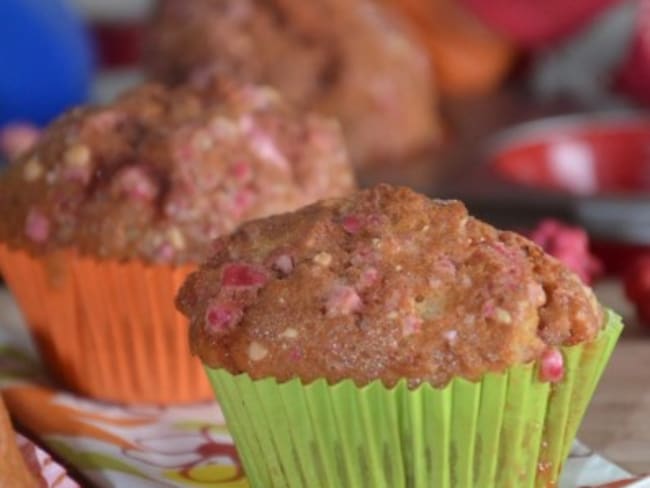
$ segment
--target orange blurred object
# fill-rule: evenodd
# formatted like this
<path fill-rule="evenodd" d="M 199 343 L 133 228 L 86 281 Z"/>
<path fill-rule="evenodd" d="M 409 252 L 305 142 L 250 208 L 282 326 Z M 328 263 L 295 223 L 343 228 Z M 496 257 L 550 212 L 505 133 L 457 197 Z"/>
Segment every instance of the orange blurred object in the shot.
<path fill-rule="evenodd" d="M 190 354 L 187 321 L 175 308 L 174 301 L 177 289 L 195 266 L 148 265 L 138 262 L 105 261 L 79 256 L 71 251 L 62 251 L 35 258 L 23 251 L 13 251 L 0 243 L 0 269 L 25 318 L 48 372 L 72 391 L 96 399 L 126 404 L 163 404 L 190 403 L 209 399 L 212 393 L 199 360 Z"/>
<path fill-rule="evenodd" d="M 481 23 L 481 21 L 454 0 L 380 0 L 398 9 L 406 16 L 429 51 L 437 84 L 443 95 L 454 96 L 480 95 L 494 90 L 504 80 L 513 64 L 517 52 L 514 45 Z"/>

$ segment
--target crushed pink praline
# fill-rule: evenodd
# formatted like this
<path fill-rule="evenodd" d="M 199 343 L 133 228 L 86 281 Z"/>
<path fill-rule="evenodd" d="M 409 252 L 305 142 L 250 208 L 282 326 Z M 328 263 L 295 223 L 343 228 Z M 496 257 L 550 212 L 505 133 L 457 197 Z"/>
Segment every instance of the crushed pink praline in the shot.
<path fill-rule="evenodd" d="M 187 142 L 189 143 L 181 144 L 177 151 L 177 159 L 184 162 L 193 160 L 195 157 L 195 151 L 191 143 Z"/>
<path fill-rule="evenodd" d="M 290 274 L 294 267 L 293 260 L 291 256 L 287 254 L 282 254 L 275 259 L 273 264 L 273 268 L 274 268 L 283 274 L 286 275 Z"/>
<path fill-rule="evenodd" d="M 539 377 L 541 381 L 555 383 L 560 381 L 563 379 L 565 370 L 563 357 L 560 351 L 556 348 L 548 348 L 543 354 L 540 360 Z"/>
<path fill-rule="evenodd" d="M 293 361 L 299 361 L 303 359 L 303 353 L 301 349 L 297 347 L 290 349 L 289 356 L 289 358 Z"/>
<path fill-rule="evenodd" d="M 352 234 L 356 234 L 360 231 L 362 226 L 361 219 L 354 215 L 348 215 L 343 218 L 341 222 L 342 227 L 347 233 Z"/>
<path fill-rule="evenodd" d="M 152 201 L 157 197 L 159 189 L 155 182 L 151 178 L 143 169 L 137 166 L 132 166 L 122 170 L 117 176 L 119 188 L 130 198 L 134 200 L 147 201 Z"/>
<path fill-rule="evenodd" d="M 88 117 L 87 126 L 100 132 L 107 132 L 111 130 L 123 119 L 124 115 L 118 112 L 110 110 L 106 110 Z"/>
<path fill-rule="evenodd" d="M 67 167 L 63 169 L 62 176 L 64 180 L 71 182 L 76 182 L 80 183 L 84 185 L 88 183 L 92 176 L 92 170 L 89 165 L 85 167 L 77 166 L 72 167 Z"/>
<path fill-rule="evenodd" d="M 326 314 L 330 317 L 341 315 L 347 315 L 359 310 L 362 306 L 362 301 L 355 289 L 352 287 L 344 285 L 336 285 L 331 291 L 326 301 Z"/>
<path fill-rule="evenodd" d="M 258 287 L 262 286 L 268 281 L 269 277 L 266 270 L 260 267 L 244 263 L 231 263 L 225 267 L 223 271 L 222 282 L 222 286 L 241 287 Z"/>
<path fill-rule="evenodd" d="M 362 290 L 370 287 L 377 283 L 379 276 L 379 272 L 376 268 L 372 267 L 367 267 L 369 268 L 364 269 L 361 274 L 358 281 L 357 287 Z"/>
<path fill-rule="evenodd" d="M 246 182 L 250 180 L 253 174 L 251 167 L 247 162 L 243 161 L 237 161 L 232 168 L 232 173 L 234 177 L 237 181 L 241 183 Z"/>
<path fill-rule="evenodd" d="M 233 214 L 239 218 L 253 205 L 257 197 L 256 192 L 246 188 L 244 188 L 237 191 L 234 196 L 232 200 L 232 208 Z"/>
<path fill-rule="evenodd" d="M 449 330 L 445 332 L 444 331 L 443 336 L 445 339 L 449 344 L 453 344 L 457 341 L 458 337 L 458 332 L 455 330 Z"/>
<path fill-rule="evenodd" d="M 482 314 L 486 317 L 491 318 L 495 316 L 496 308 L 494 302 L 491 300 L 487 300 L 489 301 L 485 302 L 481 310 Z"/>
<path fill-rule="evenodd" d="M 163 261 L 171 261 L 174 257 L 176 253 L 174 247 L 170 243 L 164 242 L 156 251 L 156 256 L 158 260 Z"/>
<path fill-rule="evenodd" d="M 264 131 L 259 129 L 254 129 L 249 132 L 249 141 L 252 148 L 262 160 L 282 170 L 289 170 L 289 163 L 271 136 Z"/>
<path fill-rule="evenodd" d="M 405 337 L 419 333 L 421 331 L 421 327 L 423 323 L 422 319 L 418 317 L 413 315 L 408 315 L 404 320 L 402 326 L 402 333 L 404 337 Z"/>
<path fill-rule="evenodd" d="M 25 224 L 25 233 L 29 239 L 36 243 L 43 243 L 49 238 L 50 230 L 50 221 L 42 212 L 36 209 L 32 209 L 28 213 Z"/>
<path fill-rule="evenodd" d="M 236 326 L 241 320 L 243 316 L 243 310 L 235 304 L 231 303 L 223 303 L 215 302 L 208 305 L 205 316 L 205 321 L 208 332 L 218 335 L 226 333 Z"/>
<path fill-rule="evenodd" d="M 561 261 L 581 278 L 585 283 L 589 284 L 602 275 L 603 266 L 596 256 L 591 253 L 588 234 L 584 229 L 567 225 L 554 219 L 544 219 L 530 234 L 530 238 L 547 252 Z"/>

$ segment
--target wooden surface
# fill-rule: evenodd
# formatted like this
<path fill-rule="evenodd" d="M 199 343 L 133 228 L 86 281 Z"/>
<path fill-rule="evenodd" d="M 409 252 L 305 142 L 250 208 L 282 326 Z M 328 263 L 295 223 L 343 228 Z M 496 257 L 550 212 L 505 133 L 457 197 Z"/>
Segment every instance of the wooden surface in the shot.
<path fill-rule="evenodd" d="M 626 327 L 622 337 L 617 346 L 587 413 L 578 436 L 584 442 L 605 456 L 634 473 L 650 473 L 650 328 L 642 329 L 636 321 L 632 307 L 627 303 L 618 284 L 613 282 L 607 282 L 596 287 L 596 291 L 603 303 L 613 308 L 623 315 Z"/>
<path fill-rule="evenodd" d="M 607 282 L 598 286 L 596 290 L 602 302 L 618 311 L 625 317 L 627 327 L 616 349 L 588 411 L 579 434 L 579 438 L 597 451 L 634 473 L 650 473 L 650 328 L 646 332 L 636 324 L 633 311 L 623 298 L 618 284 L 614 282 Z M 0 288 L 0 327 L 9 328 L 26 343 L 29 339 L 21 325 L 19 315 L 7 292 Z"/>

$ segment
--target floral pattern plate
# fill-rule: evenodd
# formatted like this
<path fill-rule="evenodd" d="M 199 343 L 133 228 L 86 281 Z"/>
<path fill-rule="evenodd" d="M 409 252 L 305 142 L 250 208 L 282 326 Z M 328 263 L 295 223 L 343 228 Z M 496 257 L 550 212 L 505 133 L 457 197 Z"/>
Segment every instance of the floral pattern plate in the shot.
<path fill-rule="evenodd" d="M 17 443 L 30 471 L 37 477 L 42 488 L 80 488 L 78 483 L 71 479 L 64 468 L 59 464 L 48 454 L 24 436 L 17 434 Z"/>

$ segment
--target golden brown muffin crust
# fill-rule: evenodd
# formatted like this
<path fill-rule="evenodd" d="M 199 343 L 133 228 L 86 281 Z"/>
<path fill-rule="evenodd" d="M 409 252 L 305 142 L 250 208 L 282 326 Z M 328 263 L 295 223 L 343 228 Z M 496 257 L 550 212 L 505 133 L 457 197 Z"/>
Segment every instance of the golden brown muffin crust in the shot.
<path fill-rule="evenodd" d="M 108 106 L 79 108 L 65 115 L 45 130 L 38 143 L 0 175 L 0 240 L 35 253 L 71 246 L 93 256 L 122 259 L 139 258 L 154 262 L 177 263 L 199 261 L 204 257 L 206 242 L 233 230 L 242 221 L 294 209 L 322 198 L 342 195 L 354 188 L 353 178 L 337 123 L 292 109 L 271 89 L 214 77 L 204 89 L 185 87 L 170 89 L 152 83 L 132 90 Z"/>
<path fill-rule="evenodd" d="M 234 373 L 246 372 L 255 378 L 274 377 L 282 381 L 299 376 L 305 383 L 322 377 L 333 383 L 349 377 L 362 385 L 379 378 L 389 386 L 406 377 L 412 387 L 425 381 L 440 387 L 456 376 L 474 380 L 491 371 L 502 371 L 512 365 L 539 359 L 549 348 L 592 340 L 603 326 L 603 314 L 591 291 L 581 284 L 576 276 L 530 241 L 516 234 L 500 231 L 469 216 L 462 202 L 431 200 L 408 189 L 382 185 L 343 199 L 323 201 L 294 212 L 248 223 L 231 235 L 217 240 L 215 255 L 187 280 L 178 297 L 178 306 L 191 320 L 191 339 L 194 352 L 209 366 L 225 368 Z"/>
<path fill-rule="evenodd" d="M 162 0 L 149 28 L 146 59 L 150 74 L 156 79 L 171 83 L 197 80 L 210 71 L 224 72 L 273 86 L 294 104 L 340 118 L 350 150 L 353 162 L 361 164 L 383 160 L 401 160 L 440 140 L 440 126 L 434 115 L 436 101 L 426 53 L 395 15 L 386 11 L 372 0 Z"/>

